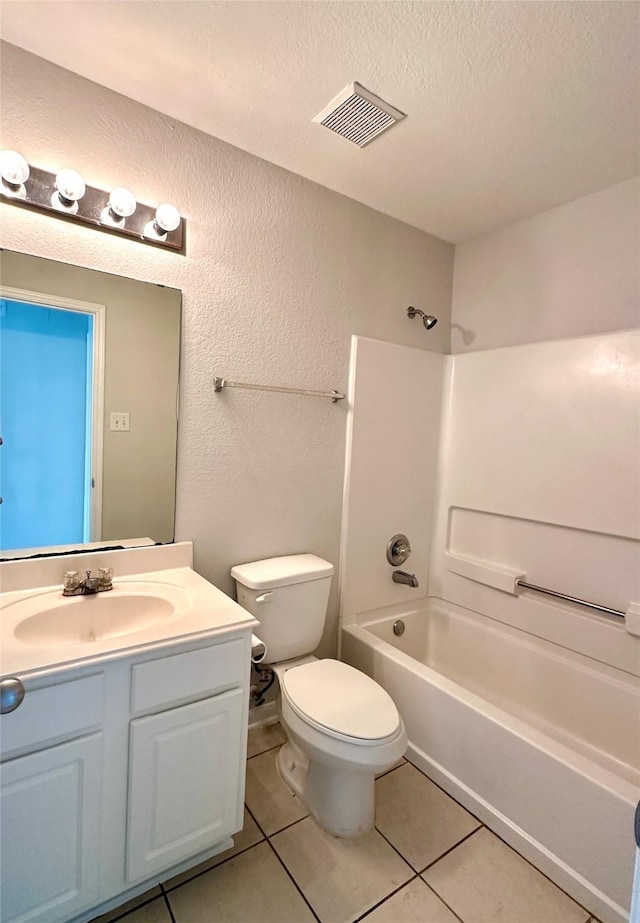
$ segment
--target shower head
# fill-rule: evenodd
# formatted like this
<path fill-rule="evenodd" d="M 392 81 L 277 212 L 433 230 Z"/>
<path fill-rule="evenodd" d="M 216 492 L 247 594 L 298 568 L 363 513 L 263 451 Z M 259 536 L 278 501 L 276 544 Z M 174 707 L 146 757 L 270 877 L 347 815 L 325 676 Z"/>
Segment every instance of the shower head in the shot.
<path fill-rule="evenodd" d="M 422 318 L 424 326 L 428 330 L 432 329 L 437 324 L 437 318 L 433 316 L 427 315 L 422 311 L 413 307 L 407 307 L 407 316 L 410 318 L 414 318 L 417 314 Z"/>

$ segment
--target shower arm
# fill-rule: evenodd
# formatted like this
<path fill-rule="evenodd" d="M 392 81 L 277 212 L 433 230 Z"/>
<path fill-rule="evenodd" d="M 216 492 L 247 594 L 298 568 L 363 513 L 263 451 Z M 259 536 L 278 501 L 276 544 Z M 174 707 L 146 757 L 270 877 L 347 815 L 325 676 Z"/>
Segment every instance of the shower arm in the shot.
<path fill-rule="evenodd" d="M 437 318 L 427 314 L 423 311 L 411 306 L 407 308 L 407 316 L 412 319 L 418 316 L 420 316 L 426 329 L 429 330 L 437 323 Z"/>
<path fill-rule="evenodd" d="M 422 310 L 411 307 L 407 307 L 407 316 L 410 318 L 414 318 L 417 314 L 424 319 L 427 315 Z"/>

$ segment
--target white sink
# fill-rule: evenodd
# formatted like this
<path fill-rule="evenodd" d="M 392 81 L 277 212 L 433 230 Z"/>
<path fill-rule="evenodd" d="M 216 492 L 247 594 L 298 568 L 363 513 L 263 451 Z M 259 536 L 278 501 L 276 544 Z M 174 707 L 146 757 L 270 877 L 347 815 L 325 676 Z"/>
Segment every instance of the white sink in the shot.
<path fill-rule="evenodd" d="M 34 595 L 8 606 L 14 619 L 14 636 L 23 643 L 36 646 L 57 647 L 73 644 L 93 643 L 140 632 L 172 618 L 178 610 L 186 610 L 191 604 L 191 593 L 176 585 L 138 581 L 116 584 L 111 591 L 65 598 L 59 590 Z"/>
<path fill-rule="evenodd" d="M 3 675 L 28 678 L 32 675 L 83 663 L 95 665 L 105 660 L 125 656 L 132 651 L 161 651 L 178 640 L 206 638 L 236 630 L 242 631 L 257 624 L 253 617 L 228 596 L 192 569 L 192 543 L 177 543 L 100 553 L 94 552 L 0 563 L 0 667 Z M 93 571 L 106 566 L 114 567 L 115 577 L 112 590 L 84 596 L 62 597 L 62 577 L 66 570 Z"/>

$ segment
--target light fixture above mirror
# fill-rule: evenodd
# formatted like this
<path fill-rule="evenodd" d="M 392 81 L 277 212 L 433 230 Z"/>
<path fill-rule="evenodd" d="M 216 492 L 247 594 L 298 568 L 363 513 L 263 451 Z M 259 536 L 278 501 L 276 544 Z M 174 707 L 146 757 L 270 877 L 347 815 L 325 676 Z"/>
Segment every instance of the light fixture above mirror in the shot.
<path fill-rule="evenodd" d="M 0 194 L 3 201 L 44 211 L 52 215 L 82 222 L 99 229 L 124 235 L 141 242 L 166 247 L 184 254 L 185 246 L 185 221 L 176 207 L 168 203 L 152 206 L 139 202 L 129 189 L 119 186 L 107 191 L 88 185 L 78 171 L 66 167 L 54 173 L 31 165 L 19 152 L 4 149 L 0 154 Z"/>

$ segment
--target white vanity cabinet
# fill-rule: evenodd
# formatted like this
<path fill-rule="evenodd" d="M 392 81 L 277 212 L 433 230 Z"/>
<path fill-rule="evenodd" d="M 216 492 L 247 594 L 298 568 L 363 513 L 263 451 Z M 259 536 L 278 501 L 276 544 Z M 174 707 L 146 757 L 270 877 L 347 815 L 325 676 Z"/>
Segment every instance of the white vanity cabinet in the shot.
<path fill-rule="evenodd" d="M 55 921 L 68 919 L 98 899 L 98 868 L 94 860 L 99 846 L 101 759 L 102 735 L 98 734 L 29 755 L 8 763 L 2 779 L 2 845 L 0 849 L 2 884 L 0 919 L 5 923 L 15 923 L 19 920 Z"/>
<path fill-rule="evenodd" d="M 250 662 L 250 631 L 243 630 L 129 654 L 101 663 L 94 674 L 87 665 L 34 680 L 19 708 L 1 718 L 1 875 L 2 923 L 62 923 L 87 921 L 112 906 L 230 845 L 229 837 L 242 827 Z"/>
<path fill-rule="evenodd" d="M 164 710 L 131 721 L 129 753 L 129 801 L 126 874 L 131 883 L 144 879 L 214 845 L 237 830 L 243 795 L 247 701 L 240 681 L 245 673 L 245 646 L 238 640 L 133 666 L 133 711 Z M 168 704 L 195 695 L 207 697 L 183 706 L 166 708 Z"/>
<path fill-rule="evenodd" d="M 22 703 L 21 709 L 3 716 L 1 744 L 4 761 L 1 768 L 0 809 L 1 834 L 0 845 L 0 919 L 5 923 L 28 920 L 43 923 L 69 919 L 84 908 L 97 902 L 99 891 L 99 872 L 95 859 L 100 847 L 100 818 L 103 763 L 103 733 L 99 730 L 103 716 L 103 675 L 97 675 L 34 690 Z M 62 743 L 56 741 L 71 736 L 75 738 Z M 26 750 L 37 751 L 12 758 Z"/>
<path fill-rule="evenodd" d="M 127 852 L 127 877 L 131 882 L 146 878 L 213 845 L 236 831 L 238 785 L 240 774 L 238 762 L 242 699 L 241 690 L 233 691 L 152 716 L 135 720 L 131 723 L 129 830 Z"/>

